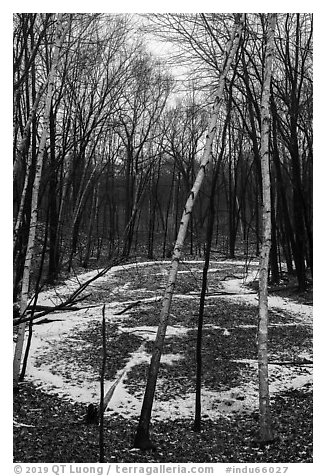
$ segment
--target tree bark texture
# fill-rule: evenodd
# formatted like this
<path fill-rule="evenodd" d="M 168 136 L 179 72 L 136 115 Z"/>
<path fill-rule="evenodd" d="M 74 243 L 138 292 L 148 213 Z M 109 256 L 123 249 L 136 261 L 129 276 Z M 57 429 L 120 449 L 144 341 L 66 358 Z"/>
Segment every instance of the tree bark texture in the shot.
<path fill-rule="evenodd" d="M 271 188 L 269 162 L 269 142 L 270 120 L 270 110 L 269 106 L 274 44 L 274 35 L 276 20 L 276 14 L 268 14 L 268 23 L 266 49 L 265 64 L 265 70 L 261 103 L 261 159 L 262 181 L 262 234 L 263 238 L 260 255 L 259 286 L 259 311 L 258 334 L 258 357 L 259 391 L 260 429 L 260 440 L 264 442 L 270 441 L 274 438 L 271 426 L 268 374 L 268 295 L 267 291 L 269 258 L 271 245 Z"/>

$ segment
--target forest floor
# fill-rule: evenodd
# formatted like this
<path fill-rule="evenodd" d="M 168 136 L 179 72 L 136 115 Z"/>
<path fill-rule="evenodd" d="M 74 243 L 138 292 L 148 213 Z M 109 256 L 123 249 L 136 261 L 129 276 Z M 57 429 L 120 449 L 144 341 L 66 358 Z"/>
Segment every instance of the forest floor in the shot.
<path fill-rule="evenodd" d="M 112 268 L 106 275 L 94 281 L 86 290 L 81 310 L 51 314 L 42 322 L 35 325 L 26 377 L 14 399 L 14 461 L 21 462 L 98 462 L 98 426 L 85 424 L 84 419 L 88 403 L 99 403 L 99 378 L 102 361 L 102 341 L 101 330 L 102 308 L 106 304 L 107 340 L 107 362 L 105 392 L 117 384 L 105 414 L 106 461 L 119 462 L 312 462 L 312 293 L 300 295 L 288 283 L 269 289 L 270 329 L 269 335 L 270 383 L 273 423 L 277 440 L 263 449 L 257 443 L 258 419 L 258 392 L 256 346 L 257 324 L 257 300 L 256 286 L 258 262 L 246 263 L 240 260 L 218 260 L 210 263 L 203 337 L 202 418 L 204 424 L 200 434 L 192 430 L 194 413 L 196 363 L 195 359 L 196 331 L 203 261 L 185 261 L 181 264 L 173 300 L 152 414 L 153 439 L 158 447 L 156 452 L 145 453 L 133 448 L 133 439 L 141 407 L 153 342 L 155 338 L 163 292 L 170 264 L 162 261 L 136 263 Z M 77 285 L 95 274 L 92 270 L 40 294 L 39 304 L 59 304 Z"/>

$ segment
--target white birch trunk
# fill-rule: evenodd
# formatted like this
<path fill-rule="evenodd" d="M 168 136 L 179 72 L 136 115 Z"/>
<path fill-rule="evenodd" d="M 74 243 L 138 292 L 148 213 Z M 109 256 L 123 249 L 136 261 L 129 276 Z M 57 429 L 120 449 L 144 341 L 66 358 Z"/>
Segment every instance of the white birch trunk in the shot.
<path fill-rule="evenodd" d="M 53 95 L 56 72 L 59 60 L 59 53 L 65 34 L 68 29 L 68 24 L 64 30 L 62 24 L 62 13 L 57 15 L 57 21 L 52 65 L 48 77 L 47 93 L 43 117 L 42 132 L 38 151 L 35 175 L 32 192 L 31 214 L 28 241 L 23 274 L 21 295 L 20 302 L 20 312 L 23 313 L 27 310 L 30 279 L 31 266 L 33 255 L 37 222 L 38 210 L 38 201 L 39 189 L 42 171 L 43 162 L 43 158 L 49 126 L 49 120 L 52 97 Z M 24 341 L 26 324 L 25 322 L 19 326 L 17 340 L 14 357 L 13 368 L 13 373 L 14 389 L 18 384 Z"/>
<path fill-rule="evenodd" d="M 259 311 L 258 334 L 258 358 L 259 392 L 260 428 L 260 441 L 265 442 L 273 440 L 273 434 L 271 424 L 269 391 L 268 374 L 268 294 L 267 290 L 268 278 L 269 257 L 271 245 L 271 186 L 270 182 L 269 153 L 270 110 L 269 106 L 274 44 L 274 36 L 276 20 L 276 14 L 268 14 L 268 24 L 265 63 L 265 70 L 261 103 L 261 159 L 262 181 L 262 227 L 263 237 L 260 258 L 259 283 Z"/>
<path fill-rule="evenodd" d="M 149 427 L 153 402 L 161 355 L 165 337 L 171 303 L 177 275 L 179 263 L 189 221 L 195 201 L 203 181 L 206 172 L 211 159 L 211 151 L 213 140 L 215 136 L 218 113 L 221 105 L 226 78 L 239 45 L 244 19 L 244 13 L 234 27 L 231 38 L 225 53 L 225 61 L 220 76 L 214 104 L 206 138 L 205 148 L 198 173 L 185 205 L 173 253 L 171 267 L 166 288 L 164 293 L 159 325 L 152 355 L 142 409 L 135 440 L 135 446 L 144 449 L 149 449 L 153 446 L 149 440 Z"/>

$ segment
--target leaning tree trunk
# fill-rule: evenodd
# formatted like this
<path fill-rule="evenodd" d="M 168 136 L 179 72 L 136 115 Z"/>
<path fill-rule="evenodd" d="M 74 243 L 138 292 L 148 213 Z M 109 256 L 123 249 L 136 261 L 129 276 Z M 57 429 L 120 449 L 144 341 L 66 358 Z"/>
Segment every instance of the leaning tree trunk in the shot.
<path fill-rule="evenodd" d="M 28 306 L 28 298 L 30 279 L 31 268 L 36 231 L 38 208 L 38 199 L 43 162 L 43 158 L 49 126 L 50 110 L 54 87 L 56 72 L 59 60 L 59 53 L 68 25 L 63 30 L 62 25 L 62 16 L 61 12 L 57 17 L 57 21 L 52 65 L 48 77 L 47 93 L 43 118 L 43 128 L 40 141 L 37 158 L 35 174 L 32 193 L 31 215 L 27 248 L 24 266 L 20 304 L 20 308 L 21 314 L 25 313 Z M 24 322 L 19 326 L 13 366 L 13 373 L 14 389 L 18 386 L 19 377 L 25 333 L 26 323 Z"/>
<path fill-rule="evenodd" d="M 134 444 L 135 447 L 142 449 L 152 449 L 153 445 L 150 440 L 149 435 L 149 429 L 152 409 L 161 355 L 163 347 L 173 293 L 176 281 L 177 273 L 181 254 L 191 213 L 210 161 L 211 159 L 211 153 L 212 143 L 216 133 L 216 125 L 219 111 L 222 100 L 226 77 L 231 66 L 232 61 L 237 51 L 243 26 L 244 19 L 244 15 L 237 15 L 237 17 L 229 44 L 225 52 L 225 61 L 220 76 L 215 100 L 210 121 L 203 155 L 198 173 L 185 205 L 173 253 L 170 272 L 167 285 L 165 290 L 158 328 L 150 365 L 145 393 L 140 417 Z"/>
<path fill-rule="evenodd" d="M 259 285 L 259 311 L 258 334 L 258 362 L 259 384 L 260 437 L 260 441 L 264 443 L 273 440 L 273 434 L 271 424 L 268 373 L 268 297 L 267 291 L 269 258 L 271 243 L 271 190 L 269 160 L 269 146 L 270 112 L 269 107 L 273 54 L 274 35 L 276 20 L 276 14 L 268 14 L 268 24 L 266 50 L 265 65 L 265 71 L 261 104 L 261 159 L 262 181 L 262 234 L 263 238 L 260 256 Z"/>

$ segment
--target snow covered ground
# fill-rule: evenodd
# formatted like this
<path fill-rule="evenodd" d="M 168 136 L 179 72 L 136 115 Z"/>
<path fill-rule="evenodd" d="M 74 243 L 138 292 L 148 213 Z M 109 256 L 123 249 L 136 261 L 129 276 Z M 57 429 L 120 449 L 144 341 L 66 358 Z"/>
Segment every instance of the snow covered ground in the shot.
<path fill-rule="evenodd" d="M 77 311 L 55 313 L 48 318 L 53 322 L 34 326 L 34 331 L 26 377 L 50 392 L 54 392 L 65 398 L 86 403 L 99 401 L 99 384 L 98 377 L 91 369 L 87 372 L 83 372 L 68 363 L 59 363 L 54 374 L 49 363 L 39 363 L 44 352 L 50 353 L 55 361 L 57 344 L 64 340 L 74 346 L 74 352 L 79 352 L 78 341 L 72 337 L 73 331 L 87 329 L 90 323 L 101 319 L 101 305 Z M 256 380 L 222 392 L 203 389 L 202 396 L 202 414 L 211 417 L 222 414 L 226 417 L 233 411 L 251 411 L 257 408 L 258 400 L 258 390 Z M 112 381 L 107 381 L 105 386 L 106 392 L 120 378 L 108 406 L 107 414 L 117 413 L 124 417 L 137 418 L 141 410 L 143 388 L 136 396 L 128 391 L 126 380 L 129 371 L 138 364 L 150 361 L 150 355 L 146 352 L 144 342 L 130 357 L 124 368 L 120 370 Z M 286 389 L 297 388 L 312 382 L 312 366 L 298 366 L 270 365 L 271 395 Z M 239 278 L 224 279 L 220 283 L 220 290 L 233 294 L 222 297 L 231 301 L 257 305 L 257 297 L 246 285 L 257 277 L 258 262 L 253 262 L 248 273 Z M 155 400 L 153 408 L 153 419 L 193 417 L 195 397 L 194 392 L 166 401 Z M 294 303 L 289 299 L 271 296 L 269 300 L 270 308 L 295 314 L 296 323 L 308 327 L 312 326 L 312 306 Z M 91 271 L 69 281 L 58 288 L 40 294 L 39 303 L 47 305 L 60 302 L 60 296 L 74 290 L 78 284 L 84 282 L 94 276 L 97 272 Z M 114 296 L 115 292 L 124 293 L 128 299 L 124 302 L 114 302 L 106 303 L 106 321 L 118 324 L 128 317 L 127 312 L 122 315 L 116 314 L 133 301 L 129 298 L 134 294 L 128 291 L 129 283 L 125 283 L 117 289 L 112 289 L 110 293 Z M 102 283 L 106 284 L 122 270 L 162 264 L 161 274 L 166 274 L 168 262 L 160 261 L 125 265 L 113 268 L 91 284 L 98 286 Z M 130 332 L 143 338 L 143 342 L 155 339 L 156 326 L 145 326 L 129 327 L 123 326 L 123 332 Z M 168 326 L 167 337 L 184 335 L 189 331 L 189 327 L 179 326 Z M 209 272 L 216 273 L 221 265 L 246 265 L 240 261 L 216 261 Z M 184 356 L 178 354 L 167 354 L 162 357 L 162 362 L 171 364 Z M 250 359 L 237 359 L 237 363 L 246 363 L 256 370 L 257 362 Z M 173 299 L 198 299 L 198 295 L 177 295 Z M 142 304 L 159 300 L 159 296 L 142 299 Z M 311 353 L 304 351 L 299 357 L 312 359 Z M 74 376 L 68 381 L 63 377 L 67 371 Z M 220 298 L 213 294 L 206 299 L 212 300 Z M 198 267 L 194 269 L 183 273 L 198 271 Z M 191 261 L 189 264 L 203 263 Z M 226 337 L 229 331 L 224 329 Z M 287 323 L 274 326 L 293 324 Z M 85 352 L 85 342 L 82 350 Z"/>

